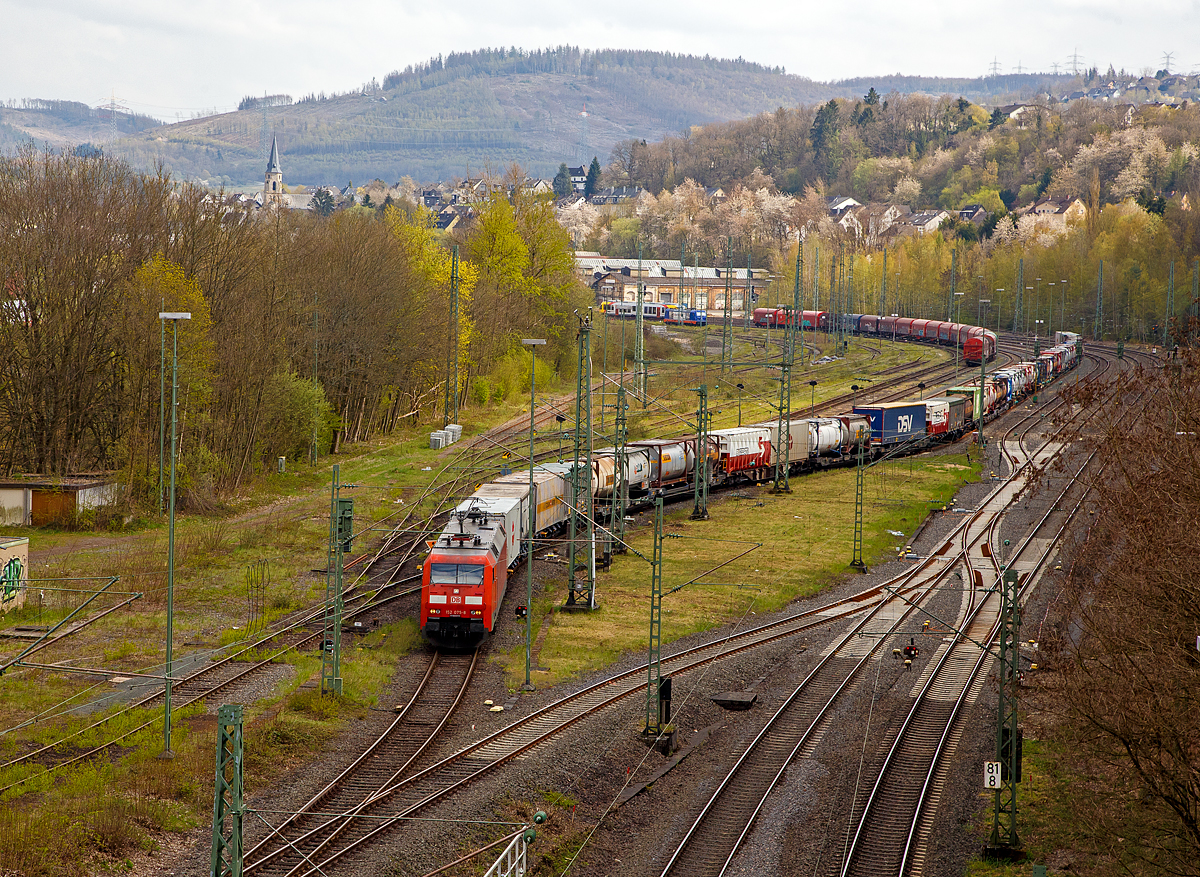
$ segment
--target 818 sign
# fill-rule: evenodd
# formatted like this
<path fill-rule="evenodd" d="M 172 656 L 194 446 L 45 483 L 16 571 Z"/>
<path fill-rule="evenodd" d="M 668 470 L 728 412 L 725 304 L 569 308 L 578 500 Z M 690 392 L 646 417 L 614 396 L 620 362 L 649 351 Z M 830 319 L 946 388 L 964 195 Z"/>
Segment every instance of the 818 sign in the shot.
<path fill-rule="evenodd" d="M 984 762 L 984 788 L 989 789 L 998 789 L 1002 788 L 1002 766 L 1001 762 L 995 761 Z"/>

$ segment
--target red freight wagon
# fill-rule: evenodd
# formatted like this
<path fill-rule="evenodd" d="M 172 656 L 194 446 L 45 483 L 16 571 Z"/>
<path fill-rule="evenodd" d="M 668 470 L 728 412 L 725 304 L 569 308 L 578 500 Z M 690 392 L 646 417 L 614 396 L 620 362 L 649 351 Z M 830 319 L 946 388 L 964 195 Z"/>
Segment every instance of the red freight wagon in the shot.
<path fill-rule="evenodd" d="M 736 474 L 765 467 L 771 464 L 771 432 L 765 425 L 754 427 L 738 427 L 711 431 L 710 436 L 717 440 L 719 451 L 719 466 L 726 477 Z"/>

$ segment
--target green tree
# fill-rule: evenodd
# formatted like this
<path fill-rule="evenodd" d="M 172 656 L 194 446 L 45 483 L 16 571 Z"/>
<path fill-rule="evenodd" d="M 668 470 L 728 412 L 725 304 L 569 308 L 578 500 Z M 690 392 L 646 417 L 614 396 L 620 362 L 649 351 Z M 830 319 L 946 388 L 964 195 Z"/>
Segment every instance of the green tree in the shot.
<path fill-rule="evenodd" d="M 325 217 L 331 215 L 335 208 L 335 203 L 333 197 L 326 188 L 320 188 L 313 196 L 310 202 L 311 208 L 318 216 Z"/>
<path fill-rule="evenodd" d="M 567 164 L 561 163 L 556 175 L 553 180 L 553 191 L 557 197 L 564 197 L 570 195 L 572 191 L 572 183 Z"/>
<path fill-rule="evenodd" d="M 819 109 L 810 131 L 810 139 L 816 158 L 816 162 L 819 170 L 826 180 L 831 180 L 836 177 L 841 165 L 841 153 L 839 136 L 840 130 L 840 110 L 836 100 L 832 99 Z"/>
<path fill-rule="evenodd" d="M 584 190 L 584 197 L 589 198 L 598 190 L 601 176 L 601 169 L 597 157 L 594 156 L 588 170 Z"/>

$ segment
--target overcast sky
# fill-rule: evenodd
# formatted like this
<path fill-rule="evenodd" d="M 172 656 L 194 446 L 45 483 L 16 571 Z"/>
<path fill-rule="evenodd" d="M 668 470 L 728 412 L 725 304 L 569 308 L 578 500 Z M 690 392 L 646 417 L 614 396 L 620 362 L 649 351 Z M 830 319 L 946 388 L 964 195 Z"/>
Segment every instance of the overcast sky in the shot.
<path fill-rule="evenodd" d="M 1200 71 L 1200 0 L 1014 0 L 971 3 L 954 0 L 859 0 L 853 3 L 764 0 L 754 3 L 707 0 L 632 2 L 628 0 L 567 4 L 543 0 L 503 3 L 492 0 L 458 0 L 454 3 L 371 0 L 261 2 L 254 0 L 0 0 L 0 99 L 32 97 L 75 100 L 94 105 L 114 94 L 133 110 L 169 120 L 205 110 L 230 110 L 247 94 L 344 91 L 437 54 L 501 45 L 534 48 L 569 43 L 587 48 L 639 48 L 743 58 L 819 80 L 901 72 L 916 75 L 975 76 L 986 74 L 995 59 L 1002 71 L 1067 69 L 1076 50 L 1081 65 L 1137 71 L 1164 67 L 1164 53 L 1173 52 L 1172 71 Z"/>

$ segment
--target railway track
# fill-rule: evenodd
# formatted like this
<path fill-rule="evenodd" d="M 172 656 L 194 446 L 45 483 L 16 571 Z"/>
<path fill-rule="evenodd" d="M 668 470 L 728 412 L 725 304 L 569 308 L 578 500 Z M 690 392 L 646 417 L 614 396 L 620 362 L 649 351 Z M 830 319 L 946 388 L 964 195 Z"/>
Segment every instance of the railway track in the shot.
<path fill-rule="evenodd" d="M 580 721 L 644 689 L 645 670 L 643 666 L 600 682 L 536 712 L 434 764 L 423 767 L 382 790 L 358 815 L 373 817 L 368 830 L 358 836 L 321 849 L 326 857 L 315 856 L 294 875 L 317 874 L 394 827 L 397 823 L 450 796 L 469 783 L 484 777 L 527 751 L 547 743 Z M 878 609 L 893 599 L 884 587 L 876 587 L 842 601 L 799 613 L 795 616 L 663 658 L 663 674 L 682 675 L 716 660 L 855 615 L 878 616 Z M 915 590 L 914 579 L 933 565 L 949 566 L 935 555 L 887 586 L 906 593 Z"/>
<path fill-rule="evenodd" d="M 396 811 L 388 817 L 397 819 L 400 812 L 411 813 L 451 793 L 458 786 L 447 784 L 455 773 L 467 782 L 507 762 L 519 753 L 546 742 L 567 727 L 642 688 L 645 668 L 624 675 L 635 678 L 608 682 L 618 687 L 583 701 L 560 702 L 554 715 L 531 717 L 500 733 L 461 753 L 417 773 L 412 772 L 428 741 L 371 792 L 363 792 L 373 781 L 345 794 L 360 799 L 349 806 L 330 789 L 327 797 L 309 802 L 308 815 L 290 823 L 288 830 L 297 829 L 307 846 L 308 864 L 299 856 L 285 867 L 287 859 L 282 846 L 273 852 L 264 847 L 259 873 L 314 874 L 310 866 L 315 860 L 332 861 L 345 849 L 357 849 L 381 828 L 360 832 L 349 828 L 356 813 L 384 808 Z M 495 469 L 495 447 L 464 448 L 432 479 L 421 500 L 441 496 L 433 512 L 422 518 L 417 511 L 422 502 L 415 503 L 404 520 L 371 557 L 356 559 L 366 570 L 388 558 L 386 581 L 380 586 L 360 577 L 362 607 L 348 606 L 347 618 L 416 591 L 411 578 L 399 578 L 401 568 L 423 544 L 422 531 L 428 531 L 459 490 Z M 683 673 L 732 654 L 864 611 L 864 606 L 882 596 L 878 590 L 837 607 L 826 607 L 796 616 L 788 627 L 748 632 L 725 643 L 700 647 L 664 660 L 664 673 Z M 319 620 L 319 609 L 310 615 L 226 658 L 223 664 L 232 664 L 251 650 L 260 650 L 272 641 L 279 650 L 266 660 L 241 667 L 227 679 L 212 667 L 178 682 L 175 688 L 181 707 L 227 689 L 269 663 L 277 655 L 313 642 L 320 632 L 302 630 Z M 911 384 L 919 377 L 939 373 L 939 366 L 931 366 L 911 374 L 904 368 L 896 377 Z M 125 738 L 121 737 L 60 764 L 64 765 L 93 757 Z M 322 821 L 335 826 L 330 838 L 320 839 L 315 826 Z M 513 438 L 528 431 L 528 420 L 509 428 Z M 534 422 L 551 423 L 555 410 L 547 409 Z M 160 695 L 156 694 L 133 706 L 151 706 Z M 502 435 L 494 446 L 512 443 Z M 38 756 L 33 752 L 9 764 Z M 368 592 L 392 589 L 386 596 Z M 312 823 L 301 828 L 302 818 Z M 402 796 L 409 804 L 397 804 Z M 455 707 L 446 707 L 447 717 Z M 826 405 L 840 404 L 828 399 Z"/>
<path fill-rule="evenodd" d="M 852 875 L 924 875 L 934 818 L 945 786 L 949 760 L 963 734 L 965 707 L 980 695 L 993 655 L 977 644 L 994 642 L 999 628 L 999 596 L 990 590 L 959 623 L 959 631 L 940 647 L 936 663 L 917 695 L 879 766 L 870 794 L 853 815 L 854 836 L 837 871 L 840 877 Z M 1090 454 L 1007 560 L 1007 567 L 1021 572 L 1018 601 L 1027 598 L 1069 524 L 1079 512 L 1088 490 L 1082 489 L 1066 514 L 1061 509 L 1072 486 L 1078 483 L 1094 458 Z M 974 581 L 996 580 L 1003 570 L 995 534 L 989 533 L 986 551 L 969 561 L 973 577 L 976 565 L 987 567 Z M 1038 536 L 1044 530 L 1053 530 L 1049 538 Z"/>
<path fill-rule="evenodd" d="M 245 873 L 289 876 L 307 872 L 315 860 L 324 858 L 335 845 L 353 844 L 370 826 L 357 818 L 375 803 L 388 797 L 388 790 L 395 786 L 439 735 L 461 701 L 473 677 L 480 655 L 477 651 L 463 656 L 430 652 L 425 672 L 412 695 L 388 728 L 337 777 L 245 853 Z"/>
<path fill-rule="evenodd" d="M 889 631 L 852 629 L 796 689 L 760 731 L 701 810 L 663 870 L 662 875 L 718 875 L 724 873 L 770 793 L 794 757 L 810 753 L 821 735 L 821 722 L 833 704 L 877 653 L 884 650 L 918 602 L 906 595 L 904 616 Z M 964 655 L 982 666 L 984 654 L 964 648 L 942 650 L 933 671 L 926 670 L 926 683 L 917 701 L 927 705 L 920 721 L 907 722 L 898 737 L 910 744 L 894 761 L 893 785 L 920 774 L 920 755 L 930 750 L 930 736 L 938 737 L 956 712 L 955 704 L 979 676 L 977 667 L 965 686 L 959 684 Z M 1048 454 L 1035 454 L 1019 460 L 1017 453 L 1008 453 L 1013 476 L 992 492 L 953 537 L 958 543 L 952 552 L 949 538 L 932 556 L 943 559 L 926 572 L 931 590 L 965 562 L 968 582 L 976 581 L 972 571 L 972 550 L 998 564 L 990 547 L 1003 514 L 1021 489 L 1026 469 L 1046 464 Z M 996 619 L 995 594 L 982 598 L 974 585 L 965 591 L 969 635 L 977 642 L 985 641 Z M 874 847 L 864 841 L 855 860 L 864 866 L 857 873 L 876 875 L 894 873 L 885 861 L 896 847 L 895 832 L 880 831 Z M 871 811 L 882 825 L 895 824 L 899 806 L 878 805 Z M 854 648 L 855 636 L 874 634 L 870 648 Z M 1029 416 L 1022 420 L 1032 429 L 1040 419 Z M 962 691 L 957 698 L 946 698 L 951 691 Z M 857 660 L 841 654 L 847 647 Z"/>

